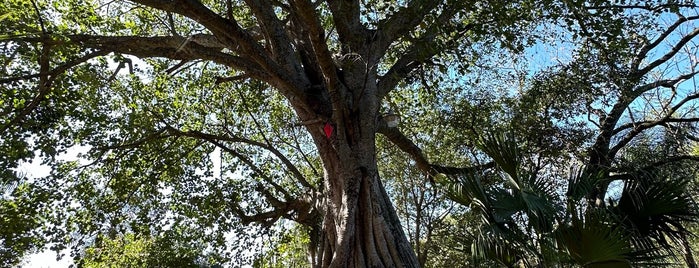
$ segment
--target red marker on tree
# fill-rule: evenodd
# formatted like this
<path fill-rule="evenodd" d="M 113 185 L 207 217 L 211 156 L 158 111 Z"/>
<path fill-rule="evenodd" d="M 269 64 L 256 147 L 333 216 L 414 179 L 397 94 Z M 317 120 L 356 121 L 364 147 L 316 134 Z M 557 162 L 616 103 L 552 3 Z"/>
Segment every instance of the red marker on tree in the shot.
<path fill-rule="evenodd" d="M 329 122 L 326 122 L 326 123 L 323 129 L 324 129 L 325 134 L 327 138 L 330 138 L 332 135 L 334 128 Z"/>

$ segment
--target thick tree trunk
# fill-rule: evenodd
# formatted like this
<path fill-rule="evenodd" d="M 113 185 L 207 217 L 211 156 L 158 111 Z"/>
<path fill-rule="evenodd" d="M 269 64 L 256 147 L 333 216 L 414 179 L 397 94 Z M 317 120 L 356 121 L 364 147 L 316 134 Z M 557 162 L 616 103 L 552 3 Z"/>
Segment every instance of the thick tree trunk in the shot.
<path fill-rule="evenodd" d="M 355 144 L 356 153 L 323 159 L 325 168 L 325 189 L 324 216 L 319 247 L 316 254 L 315 267 L 419 267 L 416 257 L 401 227 L 397 215 L 378 175 L 375 156 L 375 146 L 373 142 L 364 144 Z"/>
<path fill-rule="evenodd" d="M 623 113 L 630 103 L 629 97 L 622 96 L 614 106 L 610 112 L 601 123 L 600 131 L 596 138 L 595 142 L 588 151 L 589 157 L 588 163 L 586 163 L 588 174 L 597 174 L 604 171 L 604 176 L 608 176 L 612 161 L 617 153 L 610 151 L 612 137 L 614 136 L 614 130 Z M 604 206 L 605 196 L 610 182 L 601 182 L 591 192 L 588 197 L 588 201 L 593 206 Z M 631 92 L 631 89 L 626 90 Z"/>
<path fill-rule="evenodd" d="M 380 179 L 377 166 L 375 136 L 378 119 L 378 100 L 368 92 L 372 92 L 371 88 L 356 100 L 363 105 L 344 111 L 333 111 L 333 121 L 319 126 L 308 126 L 323 161 L 324 172 L 323 199 L 319 208 L 323 215 L 322 227 L 315 256 L 314 267 L 419 267 L 416 257 L 401 227 L 399 219 Z M 328 124 L 334 125 L 333 131 L 329 137 L 326 132 L 318 130 Z"/>
<path fill-rule="evenodd" d="M 341 194 L 340 203 L 329 202 L 326 206 L 326 210 L 323 224 L 322 251 L 318 256 L 317 262 L 322 267 L 418 267 L 416 258 L 401 228 L 395 212 L 375 170 L 366 169 L 353 172 L 356 176 L 348 176 L 343 178 L 347 187 L 340 192 L 329 193 L 333 197 Z"/>

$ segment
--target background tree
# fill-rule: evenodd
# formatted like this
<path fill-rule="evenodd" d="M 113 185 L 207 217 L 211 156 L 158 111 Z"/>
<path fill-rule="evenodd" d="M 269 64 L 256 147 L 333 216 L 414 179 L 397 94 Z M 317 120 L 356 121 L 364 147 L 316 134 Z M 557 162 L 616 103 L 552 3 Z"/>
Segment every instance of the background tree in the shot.
<path fill-rule="evenodd" d="M 559 58 L 533 77 L 525 88 L 513 96 L 502 99 L 503 108 L 481 118 L 468 112 L 478 103 L 465 102 L 453 114 L 456 125 L 466 125 L 473 137 L 491 141 L 480 145 L 482 151 L 499 165 L 498 169 L 481 177 L 463 177 L 458 185 L 464 190 L 454 195 L 457 200 L 476 208 L 484 217 L 482 236 L 474 242 L 475 254 L 505 265 L 572 262 L 582 265 L 602 265 L 606 262 L 627 266 L 638 261 L 668 261 L 659 256 L 647 256 L 658 248 L 669 254 L 691 251 L 682 237 L 689 234 L 688 228 L 697 217 L 691 189 L 698 159 L 692 152 L 696 127 L 696 66 L 697 6 L 693 3 L 665 3 L 611 4 L 604 2 L 564 2 L 559 2 L 561 9 L 553 18 L 564 22 L 563 27 L 550 29 L 556 38 L 552 45 L 572 52 L 570 58 Z M 557 223 L 558 230 L 569 224 L 564 241 L 583 241 L 588 245 L 571 248 L 560 240 L 550 223 Z M 515 133 L 517 143 L 493 139 L 491 135 L 504 132 Z M 585 170 L 566 183 L 564 174 L 570 174 L 569 166 L 584 166 Z M 692 256 L 684 253 L 683 258 L 686 266 L 696 266 Z M 603 241 L 610 237 L 632 242 L 628 244 Z M 570 202 L 555 203 L 564 191 Z M 547 259 L 553 251 L 558 258 Z M 608 231 L 592 234 L 592 229 Z M 582 248 L 600 250 L 580 252 Z M 571 259 L 559 258 L 570 254 Z"/>
<path fill-rule="evenodd" d="M 430 179 L 426 178 L 425 174 L 411 166 L 411 159 L 404 155 L 394 155 L 390 157 L 380 153 L 380 156 L 391 163 L 378 162 L 382 165 L 382 177 L 386 178 L 386 185 L 393 198 L 399 218 L 405 226 L 406 234 L 414 249 L 421 267 L 424 267 L 434 253 L 434 235 L 446 227 L 443 220 L 455 210 L 453 202 L 449 202 L 440 190 L 431 183 L 427 183 Z M 402 154 L 394 149 L 387 153 Z"/>
<path fill-rule="evenodd" d="M 218 256 L 206 256 L 204 252 L 206 248 L 202 240 L 198 238 L 198 231 L 175 226 L 162 237 L 137 237 L 133 234 L 117 235 L 113 232 L 111 238 L 106 235 L 98 237 L 96 243 L 85 250 L 85 254 L 78 264 L 81 267 L 221 267 L 214 264 Z"/>

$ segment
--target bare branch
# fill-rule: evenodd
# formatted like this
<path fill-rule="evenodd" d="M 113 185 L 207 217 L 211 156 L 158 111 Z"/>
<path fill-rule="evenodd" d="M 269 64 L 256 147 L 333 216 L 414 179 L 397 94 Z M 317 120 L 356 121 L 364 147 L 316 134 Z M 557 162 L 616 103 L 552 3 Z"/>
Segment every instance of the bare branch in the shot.
<path fill-rule="evenodd" d="M 678 110 L 686 103 L 692 100 L 699 98 L 699 94 L 694 94 L 686 97 L 671 108 L 664 117 L 658 120 L 635 125 L 632 130 L 628 133 L 614 146 L 610 150 L 608 154 L 611 157 L 615 155 L 619 150 L 625 146 L 639 134 L 645 130 L 660 125 L 668 123 L 672 120 L 678 122 L 694 122 L 695 120 L 691 119 L 673 118 L 672 115 Z M 616 129 L 613 133 L 617 133 L 621 130 Z"/>
<path fill-rule="evenodd" d="M 623 131 L 628 129 L 635 128 L 652 125 L 653 126 L 663 125 L 666 123 L 678 123 L 695 122 L 699 122 L 699 118 L 669 118 L 665 119 L 651 121 L 649 120 L 625 124 L 620 126 L 614 130 L 614 134 L 617 134 Z"/>
<path fill-rule="evenodd" d="M 699 74 L 699 70 L 678 76 L 674 78 L 670 79 L 659 80 L 651 83 L 645 84 L 633 90 L 633 93 L 629 96 L 634 99 L 639 96 L 648 91 L 659 87 L 674 88 L 678 84 Z"/>
<path fill-rule="evenodd" d="M 656 47 L 662 42 L 683 23 L 689 21 L 699 19 L 699 16 L 693 16 L 691 17 L 681 17 L 672 25 L 667 29 L 653 42 L 643 47 L 634 60 L 632 66 L 635 76 L 640 77 L 645 75 L 653 69 L 669 60 L 677 53 L 690 41 L 699 34 L 699 28 L 695 28 L 692 32 L 681 38 L 672 48 L 672 49 L 660 58 L 652 62 L 645 67 L 639 70 L 640 64 L 647 55 L 649 51 Z"/>
<path fill-rule="evenodd" d="M 677 162 L 688 160 L 699 162 L 699 156 L 693 155 L 681 155 L 677 156 L 669 157 L 653 163 L 643 168 L 643 169 L 648 170 L 654 168 L 660 167 L 665 165 Z"/>
<path fill-rule="evenodd" d="M 636 170 L 645 171 L 649 171 L 666 165 L 684 161 L 690 161 L 699 162 L 699 156 L 693 155 L 676 155 L 678 156 L 673 156 L 665 158 L 642 167 Z M 631 174 L 627 173 L 623 173 L 621 174 L 613 175 L 609 177 L 610 180 L 614 180 L 632 178 Z M 612 172 L 624 172 L 624 170 L 613 169 Z"/>

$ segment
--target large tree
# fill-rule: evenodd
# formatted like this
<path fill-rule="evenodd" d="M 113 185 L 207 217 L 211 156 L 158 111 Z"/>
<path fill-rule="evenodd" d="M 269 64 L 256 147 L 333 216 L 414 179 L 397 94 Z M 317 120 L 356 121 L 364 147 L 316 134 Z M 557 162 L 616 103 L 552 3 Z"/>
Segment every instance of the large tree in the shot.
<path fill-rule="evenodd" d="M 523 94 L 525 113 L 512 115 L 522 133 L 532 133 L 525 142 L 542 155 L 558 151 L 562 139 L 568 118 L 593 125 L 597 134 L 586 152 L 566 151 L 558 156 L 579 155 L 591 173 L 619 174 L 625 171 L 617 157 L 640 137 L 662 126 L 674 133 L 690 134 L 696 91 L 679 85 L 695 75 L 692 42 L 699 33 L 692 23 L 697 20 L 694 4 L 675 1 L 624 1 L 613 5 L 604 1 L 367 1 L 204 1 L 184 0 L 84 1 L 80 0 L 42 1 L 10 0 L 0 4 L 2 51 L 0 126 L 5 135 L 0 138 L 0 169 L 4 185 L 22 184 L 23 199 L 2 196 L 5 204 L 43 204 L 37 211 L 50 211 L 15 229 L 32 229 L 38 221 L 51 220 L 41 232 L 21 234 L 31 239 L 4 239 L 10 249 L 21 253 L 30 244 L 52 243 L 59 249 L 71 244 L 79 254 L 82 243 L 98 244 L 94 236 L 119 232 L 154 237 L 171 228 L 200 228 L 213 246 L 227 246 L 226 233 L 249 234 L 251 229 L 271 226 L 283 218 L 307 226 L 310 260 L 314 267 L 419 266 L 379 175 L 376 133 L 408 155 L 416 167 L 426 174 L 465 174 L 494 164 L 442 166 L 425 157 L 433 151 L 415 138 L 453 138 L 462 134 L 453 129 L 397 127 L 389 121 L 391 113 L 420 117 L 438 108 L 463 113 L 471 130 L 481 127 L 479 106 L 452 106 L 450 101 L 472 95 L 487 105 L 493 92 L 475 91 L 459 77 L 481 67 L 478 58 L 500 48 L 521 51 L 538 18 L 549 17 L 553 29 L 569 26 L 576 38 L 576 60 L 552 73 L 538 76 L 544 82 Z M 33 179 L 19 177 L 13 171 L 21 161 L 31 161 L 35 155 L 54 168 L 50 177 Z M 63 162 L 61 155 L 78 145 L 85 146 L 81 162 Z M 647 164 L 653 166 L 695 157 L 677 153 Z M 603 199 L 608 184 L 602 184 L 588 196 L 591 203 Z M 407 107 L 419 107 L 425 110 L 407 113 Z M 472 135 L 458 147 L 470 147 Z M 439 83 L 445 77 L 459 83 Z M 672 20 L 665 28 L 657 28 L 666 20 Z"/>
<path fill-rule="evenodd" d="M 467 169 L 434 166 L 398 128 L 384 120 L 390 93 L 399 86 L 408 87 L 424 78 L 415 74 L 461 72 L 479 52 L 470 47 L 477 42 L 502 42 L 512 49 L 520 48 L 518 34 L 536 14 L 533 1 L 396 1 L 285 1 L 263 0 L 238 1 L 156 0 L 114 1 L 12 1 L 0 5 L 2 40 L 2 132 L 9 133 L 1 139 L 4 180 L 20 182 L 56 194 L 37 202 L 52 202 L 68 210 L 54 210 L 52 218 L 68 220 L 54 223 L 47 233 L 60 248 L 82 234 L 83 242 L 94 243 L 88 237 L 113 231 L 151 233 L 184 222 L 224 233 L 241 223 L 272 224 L 282 217 L 309 226 L 311 241 L 309 255 L 314 267 L 418 267 L 418 262 L 379 177 L 376 156 L 376 133 L 381 133 L 413 156 L 422 172 L 458 173 Z M 31 160 L 36 151 L 45 163 L 56 167 L 49 178 L 42 180 L 19 179 L 11 171 L 21 161 Z M 76 145 L 88 146 L 84 163 L 62 163 L 57 156 Z M 220 161 L 215 172 L 209 154 L 218 151 Z M 117 64 L 106 63 L 109 55 Z M 131 77 L 120 71 L 129 69 Z"/>

